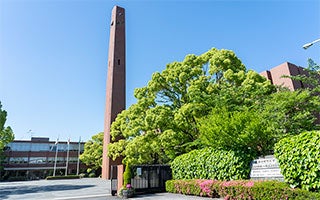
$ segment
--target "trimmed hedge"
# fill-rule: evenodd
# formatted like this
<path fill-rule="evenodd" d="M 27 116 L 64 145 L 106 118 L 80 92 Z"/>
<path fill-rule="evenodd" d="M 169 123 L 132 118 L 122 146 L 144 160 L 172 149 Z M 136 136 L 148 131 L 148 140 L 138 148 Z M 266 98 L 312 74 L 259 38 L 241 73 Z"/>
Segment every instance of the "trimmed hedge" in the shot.
<path fill-rule="evenodd" d="M 80 179 L 80 175 L 69 175 L 65 176 L 50 176 L 46 177 L 46 180 L 51 180 L 66 179 Z"/>
<path fill-rule="evenodd" d="M 23 176 L 20 176 L 16 177 L 10 177 L 9 176 L 8 181 L 24 181 L 28 180 L 27 177 Z"/>
<path fill-rule="evenodd" d="M 310 191 L 320 191 L 320 131 L 312 131 L 308 132 L 305 132 L 295 136 L 291 136 L 283 139 L 278 142 L 275 146 L 275 157 L 278 159 L 281 170 L 286 182 L 293 187 L 298 187 Z"/>
<path fill-rule="evenodd" d="M 244 199 L 253 200 L 268 200 L 293 199 L 300 200 L 305 199 L 312 200 L 316 200 L 320 199 L 320 193 L 315 193 L 302 190 L 298 189 L 292 189 L 286 184 L 282 182 L 274 181 L 254 181 L 250 180 L 230 181 L 204 180 L 170 180 L 166 182 L 166 192 L 177 193 L 188 195 L 204 196 L 214 198 L 219 198 L 224 197 L 225 200 L 240 200 Z"/>
<path fill-rule="evenodd" d="M 244 179 L 248 178 L 250 170 L 250 164 L 251 158 L 243 157 L 247 154 L 241 154 L 237 155 L 236 152 L 232 151 L 216 150 L 212 148 L 206 148 L 199 150 L 194 150 L 188 153 L 178 156 L 174 160 L 171 164 L 172 173 L 174 179 L 204 179 L 227 180 L 235 180 Z"/>

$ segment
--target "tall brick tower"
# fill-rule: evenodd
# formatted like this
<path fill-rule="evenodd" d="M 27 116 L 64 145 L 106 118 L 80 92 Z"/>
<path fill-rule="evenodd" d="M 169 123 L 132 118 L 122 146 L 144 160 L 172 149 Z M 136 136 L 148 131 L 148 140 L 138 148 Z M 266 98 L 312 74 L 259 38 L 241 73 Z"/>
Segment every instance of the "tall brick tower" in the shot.
<path fill-rule="evenodd" d="M 108 72 L 107 79 L 106 102 L 104 130 L 103 154 L 102 173 L 102 178 L 106 179 L 110 179 L 110 173 L 111 165 L 116 165 L 121 164 L 121 158 L 117 159 L 114 161 L 107 156 L 107 145 L 111 142 L 110 131 L 111 124 L 115 119 L 118 113 L 125 109 L 125 49 L 125 12 L 124 8 L 119 7 L 115 6 L 112 10 L 110 29 L 109 51 L 108 54 Z"/>

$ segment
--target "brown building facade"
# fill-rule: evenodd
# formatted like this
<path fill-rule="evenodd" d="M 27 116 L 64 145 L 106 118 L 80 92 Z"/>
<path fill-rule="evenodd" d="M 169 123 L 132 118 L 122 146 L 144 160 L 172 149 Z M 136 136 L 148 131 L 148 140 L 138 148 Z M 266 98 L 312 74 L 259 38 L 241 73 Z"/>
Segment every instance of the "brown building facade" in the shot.
<path fill-rule="evenodd" d="M 44 138 L 32 137 L 31 140 L 15 140 L 7 145 L 4 152 L 5 156 L 5 160 L 1 164 L 3 168 L 2 173 L 2 178 L 7 180 L 13 177 L 24 177 L 30 180 L 35 179 L 39 179 L 44 178 L 53 174 L 55 162 L 56 162 L 56 175 L 65 175 L 67 167 L 67 174 L 74 174 L 84 172 L 86 172 L 87 167 L 79 160 L 79 169 L 78 166 L 78 155 L 83 152 L 84 148 L 84 142 L 78 143 L 80 142 L 61 142 L 49 141 L 49 138 Z"/>
<path fill-rule="evenodd" d="M 261 72 L 260 74 L 270 80 L 272 84 L 277 85 L 281 85 L 288 88 L 292 91 L 296 90 L 300 88 L 305 88 L 309 86 L 305 84 L 300 81 L 294 80 L 293 80 L 289 78 L 281 77 L 285 75 L 288 76 L 303 75 L 307 75 L 307 72 L 301 67 L 288 62 L 285 62 L 269 70 Z"/>

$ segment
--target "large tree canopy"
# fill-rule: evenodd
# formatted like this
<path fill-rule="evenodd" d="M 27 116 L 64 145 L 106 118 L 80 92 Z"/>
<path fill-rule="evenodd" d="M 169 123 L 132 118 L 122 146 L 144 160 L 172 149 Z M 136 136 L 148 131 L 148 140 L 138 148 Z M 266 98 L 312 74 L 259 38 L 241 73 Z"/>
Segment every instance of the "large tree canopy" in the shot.
<path fill-rule="evenodd" d="M 203 144 L 197 142 L 199 137 L 198 119 L 208 115 L 213 108 L 223 106 L 235 110 L 238 105 L 252 106 L 268 95 L 275 91 L 275 87 L 263 77 L 253 71 L 247 71 L 245 67 L 232 51 L 212 49 L 207 52 L 199 56 L 193 55 L 187 55 L 182 62 L 175 62 L 168 64 L 165 70 L 153 74 L 152 78 L 145 87 L 134 90 L 138 102 L 119 114 L 111 128 L 111 134 L 113 139 L 121 136 L 123 139 L 108 145 L 109 155 L 113 158 L 120 156 L 125 156 L 124 162 L 133 164 L 142 163 L 165 163 L 184 153 L 197 148 Z"/>
<path fill-rule="evenodd" d="M 3 149 L 4 149 L 5 145 L 14 140 L 14 135 L 12 130 L 10 126 L 6 127 L 5 128 L 5 124 L 7 117 L 7 112 L 4 110 L 2 110 L 2 106 L 0 101 L 0 154 Z"/>
<path fill-rule="evenodd" d="M 162 72 L 155 72 L 146 87 L 135 89 L 135 95 L 137 102 L 119 114 L 111 127 L 112 143 L 108 145 L 108 155 L 114 159 L 120 156 L 124 157 L 123 163 L 136 164 L 167 163 L 176 157 L 191 150 L 206 147 L 211 147 L 220 149 L 241 151 L 252 157 L 266 154 L 273 150 L 274 144 L 282 138 L 291 135 L 298 134 L 303 131 L 317 129 L 314 113 L 320 113 L 320 98 L 315 94 L 318 82 L 313 80 L 319 76 L 315 70 L 311 71 L 313 77 L 297 77 L 305 80 L 314 85 L 314 90 L 304 89 L 292 92 L 285 88 L 275 86 L 268 80 L 252 70 L 247 70 L 241 62 L 232 51 L 212 49 L 200 56 L 192 55 L 187 55 L 183 61 L 170 63 Z M 118 141 L 114 138 L 123 138 Z"/>

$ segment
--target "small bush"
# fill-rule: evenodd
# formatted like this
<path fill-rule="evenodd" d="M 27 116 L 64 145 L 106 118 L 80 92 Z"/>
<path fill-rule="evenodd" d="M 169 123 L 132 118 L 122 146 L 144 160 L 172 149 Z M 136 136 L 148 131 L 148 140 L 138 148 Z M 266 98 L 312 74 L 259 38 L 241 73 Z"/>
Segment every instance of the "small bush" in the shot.
<path fill-rule="evenodd" d="M 92 178 L 96 177 L 96 174 L 93 172 L 88 175 L 89 178 Z"/>
<path fill-rule="evenodd" d="M 45 179 L 47 180 L 51 180 L 66 179 L 79 179 L 80 177 L 80 175 L 68 175 L 66 176 L 49 176 Z"/>
<path fill-rule="evenodd" d="M 309 132 L 305 132 L 295 136 L 291 136 L 283 139 L 278 142 L 275 146 L 275 157 L 278 159 L 281 170 L 286 182 L 292 186 L 301 188 L 305 190 L 312 191 L 320 191 L 320 131 L 311 131 Z"/>
<path fill-rule="evenodd" d="M 306 191 L 306 190 L 297 189 L 294 191 L 296 195 L 295 198 L 295 200 L 319 200 L 320 198 L 320 193 Z"/>
<path fill-rule="evenodd" d="M 125 168 L 125 171 L 123 175 L 124 179 L 124 185 L 123 183 L 124 188 L 129 184 L 131 183 L 131 179 L 132 175 L 130 166 L 129 165 L 128 163 Z"/>
<path fill-rule="evenodd" d="M 298 189 L 292 189 L 286 184 L 282 182 L 274 181 L 255 181 L 249 180 L 227 181 L 205 180 L 170 180 L 166 182 L 166 192 L 177 193 L 188 195 L 204 196 L 218 198 L 224 197 L 225 200 L 240 200 L 244 199 L 253 200 L 266 200 L 295 199 L 300 200 L 304 199 L 313 200 L 320 199 L 320 194 Z"/>
<path fill-rule="evenodd" d="M 251 159 L 242 154 L 242 156 L 236 154 L 236 152 L 230 151 L 217 150 L 210 148 L 206 148 L 199 150 L 194 150 L 190 152 L 177 157 L 171 164 L 172 172 L 174 179 L 204 179 L 227 180 L 233 180 L 244 179 L 249 176 L 250 168 L 250 163 Z"/>
<path fill-rule="evenodd" d="M 80 176 L 78 177 L 83 178 L 87 176 L 87 174 L 83 173 L 82 173 L 78 175 Z"/>

